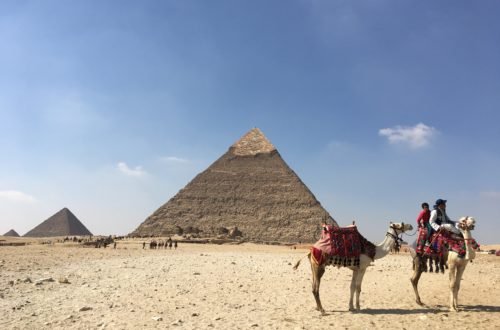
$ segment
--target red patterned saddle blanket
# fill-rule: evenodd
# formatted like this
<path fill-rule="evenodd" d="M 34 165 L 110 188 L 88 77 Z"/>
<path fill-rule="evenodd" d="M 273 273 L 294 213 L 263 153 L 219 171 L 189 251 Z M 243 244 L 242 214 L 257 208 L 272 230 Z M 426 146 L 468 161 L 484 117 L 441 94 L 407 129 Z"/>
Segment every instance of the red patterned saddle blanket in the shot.
<path fill-rule="evenodd" d="M 362 236 L 358 231 L 356 226 L 342 227 L 334 227 L 329 225 L 325 227 L 322 233 L 322 237 L 319 241 L 315 243 L 311 249 L 313 260 L 318 264 L 328 263 L 339 266 L 359 266 L 359 258 L 361 254 L 365 254 L 373 260 L 375 255 L 375 245 Z"/>
<path fill-rule="evenodd" d="M 446 251 L 455 251 L 460 257 L 464 257 L 466 253 L 466 248 L 465 241 L 463 237 L 449 232 L 447 231 L 433 232 L 428 240 L 427 239 L 428 228 L 419 228 L 419 234 L 418 234 L 416 250 L 417 254 L 423 254 L 429 256 L 435 256 L 442 257 Z M 474 239 L 470 239 L 469 242 L 474 250 L 478 250 L 480 246 Z"/>

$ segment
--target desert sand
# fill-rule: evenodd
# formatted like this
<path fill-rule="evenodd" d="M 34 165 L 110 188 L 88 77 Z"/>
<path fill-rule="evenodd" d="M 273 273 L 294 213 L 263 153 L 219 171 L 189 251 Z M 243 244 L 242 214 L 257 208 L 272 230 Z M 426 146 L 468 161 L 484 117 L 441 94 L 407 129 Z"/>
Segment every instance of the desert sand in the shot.
<path fill-rule="evenodd" d="M 348 312 L 349 288 L 351 272 L 347 269 L 329 267 L 322 280 L 320 292 L 323 305 L 327 312 L 325 316 L 316 311 L 311 288 L 311 273 L 308 261 L 304 259 L 298 270 L 292 270 L 293 264 L 307 253 L 307 249 L 293 249 L 289 247 L 247 244 L 237 245 L 180 244 L 178 250 L 142 250 L 142 241 L 119 241 L 116 249 L 85 248 L 72 244 L 0 246 L 0 329 L 286 329 L 361 329 L 376 328 L 399 329 L 500 329 L 500 257 L 481 254 L 466 268 L 459 296 L 460 313 L 448 312 L 448 274 L 423 274 L 420 284 L 420 292 L 425 308 L 416 304 L 409 279 L 412 273 L 410 255 L 404 253 L 388 256 L 375 262 L 367 271 L 363 283 L 360 312 Z"/>

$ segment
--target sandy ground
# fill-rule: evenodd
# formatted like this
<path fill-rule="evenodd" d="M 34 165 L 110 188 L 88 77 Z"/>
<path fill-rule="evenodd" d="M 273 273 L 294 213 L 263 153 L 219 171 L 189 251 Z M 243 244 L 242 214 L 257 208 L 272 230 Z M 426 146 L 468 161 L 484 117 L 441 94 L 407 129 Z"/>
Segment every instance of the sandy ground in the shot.
<path fill-rule="evenodd" d="M 460 312 L 454 313 L 447 310 L 449 295 L 447 274 L 423 274 L 419 291 L 426 307 L 417 306 L 409 279 L 411 275 L 411 259 L 408 254 L 390 255 L 377 261 L 368 270 L 364 280 L 360 312 L 354 313 L 348 311 L 349 289 L 351 271 L 329 267 L 323 279 L 320 293 L 327 315 L 322 316 L 316 310 L 311 288 L 311 277 L 309 263 L 305 259 L 297 271 L 292 271 L 292 265 L 307 252 L 279 246 L 181 244 L 177 250 L 143 250 L 140 241 L 118 242 L 117 249 L 99 249 L 57 244 L 51 246 L 35 244 L 22 247 L 0 247 L 0 329 L 243 329 L 359 329 L 378 328 L 401 329 L 500 329 L 500 258 L 492 255 L 479 255 L 466 269 L 459 296 Z M 53 278 L 53 282 L 35 283 L 43 278 Z"/>

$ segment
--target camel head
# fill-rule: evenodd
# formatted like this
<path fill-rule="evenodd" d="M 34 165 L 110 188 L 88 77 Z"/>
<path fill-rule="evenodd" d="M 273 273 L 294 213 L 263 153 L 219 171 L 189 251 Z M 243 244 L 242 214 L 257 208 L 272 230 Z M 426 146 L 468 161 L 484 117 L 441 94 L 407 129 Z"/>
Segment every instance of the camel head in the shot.
<path fill-rule="evenodd" d="M 474 229 L 475 225 L 475 219 L 474 217 L 466 216 L 467 217 L 462 217 L 458 222 L 458 228 L 463 231 L 472 230 Z"/>
<path fill-rule="evenodd" d="M 471 232 L 470 231 L 474 229 L 475 225 L 475 218 L 468 216 L 460 218 L 457 226 L 462 233 L 465 240 L 466 247 L 466 251 L 465 260 L 471 260 L 475 258 L 475 250 L 478 246 L 476 242 L 472 238 Z"/>
<path fill-rule="evenodd" d="M 390 224 L 390 228 L 394 230 L 396 234 L 397 235 L 401 234 L 401 233 L 413 230 L 413 228 L 411 224 L 405 223 L 404 222 L 400 223 L 395 223 L 391 222 Z"/>
<path fill-rule="evenodd" d="M 398 236 L 401 234 L 407 231 L 411 231 L 413 228 L 411 224 L 404 223 L 404 222 L 400 223 L 396 223 L 390 222 L 390 225 L 389 230 L 386 235 L 387 237 L 391 237 L 394 241 L 393 242 L 393 247 L 394 247 L 399 250 L 401 242 L 404 240 Z"/>

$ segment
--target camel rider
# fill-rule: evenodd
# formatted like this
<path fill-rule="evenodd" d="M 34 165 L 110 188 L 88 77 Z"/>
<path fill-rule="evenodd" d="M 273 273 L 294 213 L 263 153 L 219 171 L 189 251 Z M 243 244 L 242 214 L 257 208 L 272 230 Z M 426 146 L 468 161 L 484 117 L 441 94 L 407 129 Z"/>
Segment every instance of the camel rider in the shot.
<path fill-rule="evenodd" d="M 446 200 L 441 199 L 437 199 L 435 203 L 434 208 L 431 212 L 429 222 L 431 226 L 434 231 L 438 231 L 441 229 L 443 229 L 456 234 L 460 234 L 459 230 L 456 222 L 451 220 L 446 213 Z"/>

